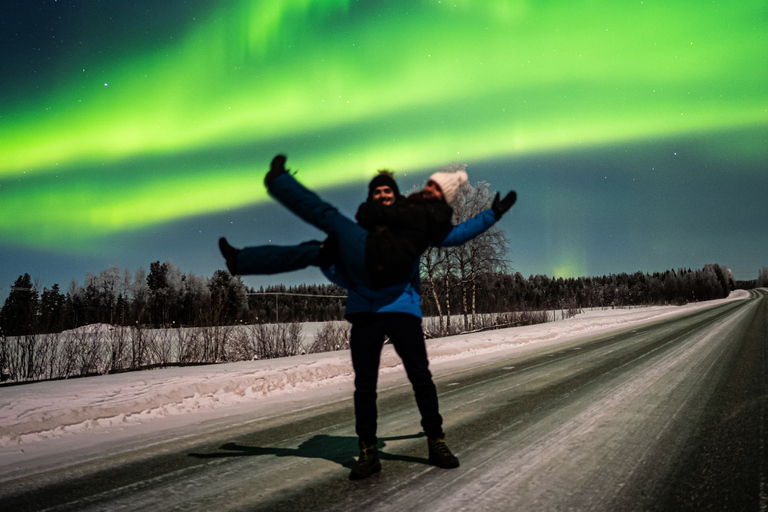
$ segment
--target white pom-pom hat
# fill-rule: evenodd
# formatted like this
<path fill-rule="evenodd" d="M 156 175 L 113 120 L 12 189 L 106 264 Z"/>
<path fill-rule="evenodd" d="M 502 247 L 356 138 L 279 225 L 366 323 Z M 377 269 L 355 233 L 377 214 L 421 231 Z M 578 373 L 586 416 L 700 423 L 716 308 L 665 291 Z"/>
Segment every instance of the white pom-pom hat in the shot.
<path fill-rule="evenodd" d="M 443 194 L 446 203 L 450 204 L 455 197 L 458 189 L 460 185 L 468 181 L 468 177 L 466 172 L 462 170 L 455 172 L 436 172 L 428 178 L 438 184 Z"/>

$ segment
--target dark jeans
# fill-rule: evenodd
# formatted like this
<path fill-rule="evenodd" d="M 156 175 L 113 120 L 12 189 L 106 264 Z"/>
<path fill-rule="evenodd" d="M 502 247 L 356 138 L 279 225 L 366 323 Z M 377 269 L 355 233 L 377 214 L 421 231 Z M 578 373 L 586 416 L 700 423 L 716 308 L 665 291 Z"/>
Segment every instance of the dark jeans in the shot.
<path fill-rule="evenodd" d="M 376 391 L 380 358 L 385 336 L 388 336 L 396 351 L 402 360 L 408 377 L 412 385 L 417 405 L 422 417 L 421 424 L 428 437 L 436 437 L 442 434 L 442 418 L 439 412 L 437 393 L 428 366 L 428 359 L 422 329 L 421 318 L 406 314 L 392 313 L 360 313 L 349 315 L 348 319 L 352 324 L 350 339 L 352 361 L 355 373 L 355 385 L 354 400 L 356 420 L 356 433 L 363 442 L 376 443 L 377 422 Z"/>
<path fill-rule="evenodd" d="M 352 286 L 358 285 L 371 286 L 367 271 L 365 256 L 366 241 L 368 234 L 367 230 L 358 225 L 355 221 L 339 213 L 337 209 L 323 200 L 316 194 L 302 185 L 288 173 L 284 173 L 273 180 L 268 190 L 270 195 L 303 220 L 330 235 L 335 235 L 338 239 L 338 259 L 345 276 Z"/>
<path fill-rule="evenodd" d="M 320 266 L 319 259 L 320 242 L 311 241 L 294 246 L 283 246 L 271 245 L 246 247 L 239 251 L 237 258 L 237 270 L 239 275 L 259 275 L 274 274 L 304 269 L 310 266 Z"/>

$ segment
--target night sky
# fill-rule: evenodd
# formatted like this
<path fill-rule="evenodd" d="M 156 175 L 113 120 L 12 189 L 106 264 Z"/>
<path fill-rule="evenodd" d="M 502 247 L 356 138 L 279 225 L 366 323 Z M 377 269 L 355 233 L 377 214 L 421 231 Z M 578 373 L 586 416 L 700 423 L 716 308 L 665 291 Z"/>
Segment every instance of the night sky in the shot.
<path fill-rule="evenodd" d="M 351 215 L 366 195 L 366 182 L 382 167 L 394 169 L 402 191 L 423 184 L 430 173 L 452 163 L 465 163 L 471 182 L 486 181 L 494 191 L 518 190 L 518 203 L 500 224 L 507 236 L 511 271 L 564 277 L 659 271 L 717 263 L 731 268 L 736 279 L 753 279 L 768 262 L 768 3 L 761 1 L 574 1 L 268 0 L 108 1 L 27 0 L 2 2 L 0 21 L 0 300 L 20 274 L 29 273 L 41 287 L 62 286 L 115 266 L 133 273 L 155 261 L 170 261 L 183 272 L 206 276 L 225 266 L 215 241 L 225 235 L 233 245 L 289 244 L 323 236 L 268 199 L 262 181 L 272 155 L 284 151 L 298 178 Z M 248 286 L 325 282 L 316 269 L 281 276 L 243 278 Z"/>

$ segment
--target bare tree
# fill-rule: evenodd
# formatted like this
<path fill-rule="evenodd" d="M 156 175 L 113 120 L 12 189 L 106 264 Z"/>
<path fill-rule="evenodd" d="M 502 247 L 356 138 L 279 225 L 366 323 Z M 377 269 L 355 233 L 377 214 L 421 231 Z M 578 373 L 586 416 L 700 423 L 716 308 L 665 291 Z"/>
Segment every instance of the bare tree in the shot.
<path fill-rule="evenodd" d="M 451 296 L 456 290 L 461 298 L 461 308 L 464 318 L 464 330 L 470 330 L 475 325 L 477 316 L 477 295 L 478 281 L 482 275 L 505 271 L 506 243 L 504 233 L 495 226 L 461 246 L 436 249 L 429 249 L 422 260 L 421 270 L 438 311 L 441 332 L 449 332 L 451 328 Z M 454 213 L 453 223 L 457 225 L 479 214 L 490 207 L 492 200 L 488 184 L 480 181 L 474 186 L 468 183 L 462 185 L 453 204 Z M 464 165 L 454 164 L 443 169 L 446 173 L 464 169 Z M 443 308 L 441 301 L 445 307 L 445 328 L 443 328 Z M 441 279 L 442 287 L 436 285 Z"/>
<path fill-rule="evenodd" d="M 139 268 L 136 273 L 132 284 L 130 288 L 130 293 L 132 297 L 133 311 L 136 325 L 143 325 L 146 320 L 145 320 L 149 297 L 149 288 L 146 281 L 146 272 L 143 268 Z"/>
<path fill-rule="evenodd" d="M 349 349 L 350 331 L 350 325 L 346 322 L 331 321 L 324 324 L 320 331 L 317 332 L 313 343 L 309 349 L 309 353 L 313 353 L 326 352 Z"/>
<path fill-rule="evenodd" d="M 125 361 L 128 347 L 129 347 L 129 337 L 131 334 L 130 328 L 119 326 L 110 331 L 111 337 L 110 335 L 111 356 L 110 360 L 109 371 L 113 372 L 123 370 L 126 365 Z"/>
<path fill-rule="evenodd" d="M 175 341 L 177 338 L 175 329 L 162 328 L 155 330 L 155 334 L 154 343 L 149 347 L 151 352 L 153 363 L 165 365 L 178 361 L 178 356 L 174 353 L 174 349 L 177 344 Z"/>
<path fill-rule="evenodd" d="M 441 296 L 444 294 L 438 289 L 442 286 L 441 281 L 447 283 L 448 254 L 446 250 L 442 248 L 430 247 L 421 258 L 421 274 L 426 280 L 427 291 L 433 300 L 439 317 L 439 331 L 442 336 L 450 326 L 450 299 L 449 294 L 445 294 L 445 316 L 443 310 Z"/>
<path fill-rule="evenodd" d="M 107 310 L 109 324 L 114 324 L 115 307 L 117 302 L 117 298 L 121 293 L 124 283 L 120 275 L 120 269 L 115 266 L 94 275 L 87 272 L 85 283 L 86 289 L 92 287 L 99 292 L 101 306 Z M 106 315 L 103 320 L 107 320 Z"/>
<path fill-rule="evenodd" d="M 768 267 L 762 267 L 758 274 L 758 278 L 756 284 L 757 287 L 764 287 L 768 286 Z"/>
<path fill-rule="evenodd" d="M 258 359 L 263 359 L 298 355 L 304 353 L 303 343 L 302 324 L 298 322 L 290 323 L 268 324 L 254 324 L 247 327 L 250 333 L 253 345 L 253 358 Z"/>

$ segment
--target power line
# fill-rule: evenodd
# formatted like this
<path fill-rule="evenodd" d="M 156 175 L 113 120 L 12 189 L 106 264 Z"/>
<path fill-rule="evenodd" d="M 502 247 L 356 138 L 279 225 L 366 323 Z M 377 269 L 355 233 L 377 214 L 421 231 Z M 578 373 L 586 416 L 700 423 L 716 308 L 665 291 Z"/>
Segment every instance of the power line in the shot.
<path fill-rule="evenodd" d="M 311 294 L 292 293 L 282 292 L 247 292 L 247 295 L 280 295 L 291 296 L 312 297 L 335 298 L 346 299 L 348 295 L 333 295 Z"/>

